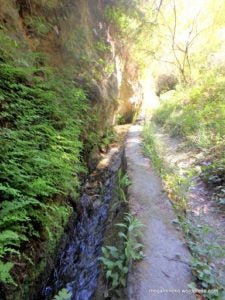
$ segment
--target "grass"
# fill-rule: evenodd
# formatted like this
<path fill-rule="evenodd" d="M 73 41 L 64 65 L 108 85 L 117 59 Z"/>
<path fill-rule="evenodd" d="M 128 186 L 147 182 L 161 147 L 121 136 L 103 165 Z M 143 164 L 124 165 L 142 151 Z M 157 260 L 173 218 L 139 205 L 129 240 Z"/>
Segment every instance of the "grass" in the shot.
<path fill-rule="evenodd" d="M 224 199 L 225 197 L 224 187 L 225 181 L 225 92 L 225 67 L 218 70 L 212 70 L 202 76 L 197 83 L 189 87 L 183 88 L 175 92 L 171 98 L 162 100 L 159 108 L 153 114 L 152 120 L 161 126 L 172 136 L 181 138 L 185 142 L 186 146 L 191 147 L 196 153 L 203 152 L 203 157 L 199 161 L 202 171 L 202 175 L 206 183 L 214 187 L 215 193 L 215 198 L 221 204 L 225 203 Z"/>
<path fill-rule="evenodd" d="M 195 160 L 198 165 L 198 173 L 201 177 L 214 192 L 213 198 L 217 203 L 222 211 L 224 212 L 225 198 L 225 102 L 225 69 L 210 71 L 201 77 L 198 82 L 191 86 L 178 89 L 170 98 L 162 97 L 160 106 L 153 112 L 151 124 L 146 125 L 143 131 L 145 151 L 151 158 L 162 179 L 166 191 L 178 214 L 179 222 L 182 228 L 193 257 L 191 267 L 196 281 L 190 284 L 190 288 L 213 289 L 218 290 L 214 293 L 202 293 L 206 299 L 223 299 L 224 295 L 225 283 L 222 279 L 221 273 L 212 266 L 218 257 L 225 257 L 224 248 L 216 241 L 209 239 L 210 234 L 214 229 L 207 224 L 197 227 L 188 211 L 188 204 L 187 193 L 191 185 L 192 179 L 196 171 L 190 167 L 185 167 L 182 172 L 175 163 L 171 168 L 166 161 L 166 151 L 163 151 L 162 143 L 156 134 L 156 124 L 161 126 L 169 135 L 180 139 L 185 147 L 190 150 L 193 155 L 196 156 Z"/>
<path fill-rule="evenodd" d="M 223 155 L 225 148 L 224 142 L 225 130 L 224 119 L 225 121 L 225 103 L 224 99 L 225 91 L 225 70 L 221 70 L 220 73 L 215 73 L 211 72 L 199 79 L 199 83 L 190 87 L 179 89 L 170 99 L 161 100 L 161 106 L 153 113 L 153 120 L 160 125 L 173 136 L 177 136 L 182 138 L 189 142 L 189 144 L 198 149 L 209 152 L 213 149 L 217 149 L 219 154 Z"/>
<path fill-rule="evenodd" d="M 172 166 L 167 163 L 165 159 L 166 155 L 163 144 L 159 137 L 156 136 L 157 129 L 153 122 L 145 125 L 143 132 L 145 154 L 150 157 L 157 171 L 160 175 L 163 182 L 164 187 L 166 190 L 173 204 L 176 209 L 177 213 L 182 215 L 186 210 L 186 205 L 185 197 L 186 193 L 190 186 L 191 178 L 193 171 L 192 169 L 188 170 L 184 177 L 181 173 L 180 169 L 176 165 Z"/>
<path fill-rule="evenodd" d="M 194 168 L 190 167 L 181 170 L 178 165 L 169 165 L 165 158 L 167 154 L 163 147 L 166 147 L 156 134 L 156 128 L 153 123 L 145 125 L 143 133 L 145 153 L 151 158 L 156 169 L 162 178 L 163 186 L 169 197 L 175 209 L 178 216 L 178 220 L 186 239 L 188 245 L 191 251 L 193 258 L 191 264 L 192 271 L 195 278 L 196 282 L 191 283 L 189 287 L 193 290 L 197 288 L 204 289 L 213 289 L 218 290 L 214 293 L 208 294 L 204 294 L 205 299 L 223 299 L 224 296 L 223 291 L 225 286 L 225 282 L 221 278 L 220 272 L 213 267 L 214 260 L 220 257 L 224 257 L 225 253 L 223 247 L 216 241 L 212 241 L 207 236 L 214 230 L 207 224 L 205 224 L 201 227 L 197 227 L 193 221 L 189 211 L 187 195 L 192 183 L 192 179 L 196 172 Z"/>

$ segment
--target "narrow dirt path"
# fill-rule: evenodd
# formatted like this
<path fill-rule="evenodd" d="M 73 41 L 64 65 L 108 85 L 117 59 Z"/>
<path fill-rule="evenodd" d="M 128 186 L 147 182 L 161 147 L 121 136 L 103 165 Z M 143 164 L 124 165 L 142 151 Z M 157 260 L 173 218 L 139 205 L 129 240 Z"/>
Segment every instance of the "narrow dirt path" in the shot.
<path fill-rule="evenodd" d="M 129 188 L 129 192 L 130 210 L 144 225 L 142 242 L 145 248 L 145 258 L 138 262 L 133 263 L 130 269 L 128 281 L 128 300 L 191 300 L 197 298 L 192 294 L 190 294 L 190 290 L 187 285 L 192 281 L 191 272 L 189 265 L 190 259 L 190 255 L 180 232 L 177 231 L 173 221 L 176 217 L 170 202 L 163 190 L 160 178 L 156 173 L 149 158 L 145 157 L 143 154 L 141 134 L 142 130 L 142 125 L 132 125 L 129 131 L 126 144 L 126 157 L 128 170 L 128 174 L 132 182 Z"/>
<path fill-rule="evenodd" d="M 186 209 L 186 218 L 187 224 L 191 224 L 192 237 L 192 241 L 196 247 L 193 249 L 194 253 L 192 253 L 194 257 L 198 257 L 198 261 L 206 262 L 210 268 L 210 277 L 206 279 L 217 280 L 217 285 L 221 286 L 221 292 L 225 290 L 225 242 L 224 238 L 225 234 L 225 217 L 224 206 L 219 204 L 214 197 L 212 186 L 206 184 L 201 177 L 202 171 L 202 160 L 204 163 L 204 153 L 189 147 L 190 148 L 185 147 L 185 142 L 180 141 L 170 136 L 159 126 L 157 126 L 153 134 L 161 151 L 159 153 L 160 158 L 165 162 L 166 166 L 170 169 L 176 170 L 183 178 L 187 177 L 188 172 L 192 173 L 189 184 L 189 189 L 185 191 Z M 225 299 L 225 293 L 219 294 L 217 299 Z M 193 235 L 198 238 L 193 239 Z"/>

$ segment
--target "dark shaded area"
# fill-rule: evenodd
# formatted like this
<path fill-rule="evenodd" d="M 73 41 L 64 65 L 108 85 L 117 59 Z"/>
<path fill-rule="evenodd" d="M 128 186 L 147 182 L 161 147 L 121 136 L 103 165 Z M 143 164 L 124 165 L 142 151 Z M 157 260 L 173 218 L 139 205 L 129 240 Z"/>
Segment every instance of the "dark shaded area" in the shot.
<path fill-rule="evenodd" d="M 110 165 L 103 169 L 96 169 L 89 177 L 83 188 L 83 194 L 79 201 L 79 217 L 74 229 L 72 231 L 68 243 L 59 260 L 57 266 L 53 271 L 48 281 L 44 287 L 34 299 L 42 299 L 49 300 L 63 288 L 65 288 L 72 293 L 71 300 L 76 300 L 91 299 L 94 295 L 97 284 L 97 280 L 100 269 L 99 257 L 101 256 L 101 247 L 103 240 L 106 223 L 110 204 L 114 191 L 114 186 L 117 180 L 117 171 L 121 164 L 123 152 L 118 149 L 111 159 Z"/>

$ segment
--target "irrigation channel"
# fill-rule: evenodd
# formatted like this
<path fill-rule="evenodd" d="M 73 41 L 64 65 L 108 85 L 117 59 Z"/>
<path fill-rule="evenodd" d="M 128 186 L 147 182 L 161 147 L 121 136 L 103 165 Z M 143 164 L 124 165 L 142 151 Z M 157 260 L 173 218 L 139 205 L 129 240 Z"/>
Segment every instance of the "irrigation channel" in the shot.
<path fill-rule="evenodd" d="M 79 201 L 79 214 L 74 228 L 70 234 L 69 239 L 65 248 L 45 287 L 40 292 L 37 299 L 51 300 L 61 289 L 66 288 L 71 294 L 71 300 L 84 300 L 93 299 L 94 294 L 97 287 L 98 277 L 100 270 L 100 263 L 99 258 L 101 255 L 101 251 L 109 210 L 114 192 L 114 188 L 117 181 L 117 175 L 119 168 L 123 165 L 124 149 L 123 143 L 119 142 L 111 146 L 109 151 L 103 155 L 95 170 L 89 175 L 82 189 L 82 195 Z"/>

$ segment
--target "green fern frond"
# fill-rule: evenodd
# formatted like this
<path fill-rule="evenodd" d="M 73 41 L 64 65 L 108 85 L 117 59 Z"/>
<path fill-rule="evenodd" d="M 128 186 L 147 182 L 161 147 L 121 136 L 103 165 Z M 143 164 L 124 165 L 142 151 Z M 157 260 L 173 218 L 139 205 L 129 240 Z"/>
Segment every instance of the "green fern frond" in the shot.
<path fill-rule="evenodd" d="M 9 272 L 10 272 L 11 268 L 13 267 L 13 263 L 10 262 L 4 263 L 0 261 L 0 282 L 6 283 L 8 284 L 12 284 L 16 286 L 16 284 Z"/>

